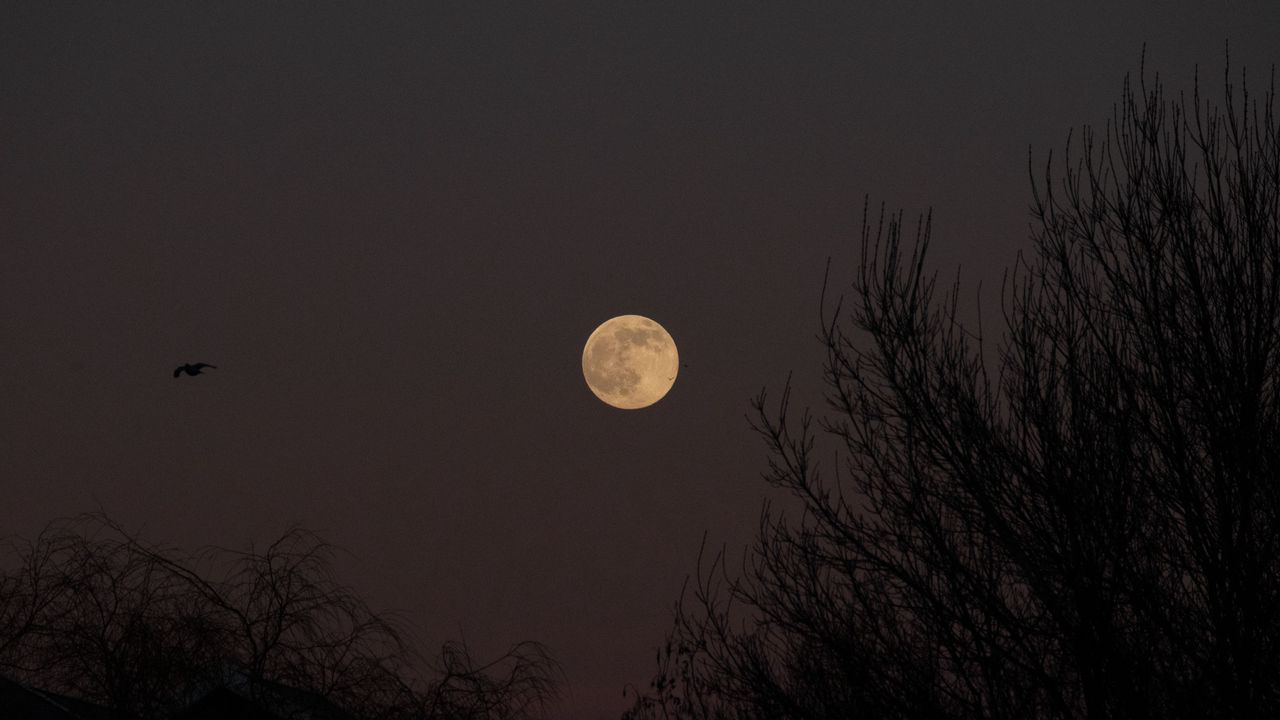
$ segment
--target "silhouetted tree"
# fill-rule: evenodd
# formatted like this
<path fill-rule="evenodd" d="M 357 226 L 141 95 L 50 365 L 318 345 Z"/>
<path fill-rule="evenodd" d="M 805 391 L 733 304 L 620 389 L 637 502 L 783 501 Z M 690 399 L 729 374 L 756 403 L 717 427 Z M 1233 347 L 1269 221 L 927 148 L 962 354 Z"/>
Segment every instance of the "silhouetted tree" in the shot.
<path fill-rule="evenodd" d="M 116 534 L 110 526 L 88 517 L 52 523 L 32 542 L 13 541 L 9 551 L 17 567 L 0 576 L 0 586 L 10 589 L 18 617 L 7 614 L 0 629 L 0 667 L 8 674 L 31 680 L 43 688 L 64 691 L 111 706 L 130 717 L 147 718 L 166 716 L 193 688 L 192 683 L 208 669 L 221 649 L 216 628 L 205 607 L 180 578 L 172 576 L 155 557 L 133 551 L 131 539 Z"/>
<path fill-rule="evenodd" d="M 271 687 L 262 680 L 308 691 L 364 713 L 383 716 L 407 703 L 412 689 L 402 680 L 411 673 L 413 653 L 393 619 L 374 612 L 352 591 L 335 580 L 330 571 L 333 548 L 310 532 L 293 528 L 260 551 L 210 550 L 195 558 L 182 558 L 131 539 L 131 550 L 162 567 L 182 582 L 186 591 L 205 607 L 211 624 L 218 629 L 224 664 L 231 657 L 233 667 L 244 674 L 250 689 Z M 221 574 L 208 580 L 201 571 L 221 567 Z"/>
<path fill-rule="evenodd" d="M 433 664 L 437 675 L 417 700 L 418 716 L 426 718 L 462 718 L 478 720 L 536 717 L 545 714 L 547 701 L 557 696 L 558 667 L 541 644 L 530 642 L 517 643 L 498 659 L 485 663 L 476 663 L 464 643 L 448 642 L 442 648 L 439 661 Z"/>
<path fill-rule="evenodd" d="M 213 686 L 234 681 L 263 705 L 306 697 L 320 698 L 361 718 L 441 720 L 538 717 L 558 692 L 559 667 L 539 643 L 521 642 L 492 663 L 474 664 L 462 643 L 447 642 L 437 663 L 421 657 L 394 618 L 372 611 L 352 590 L 338 583 L 331 574 L 332 547 L 309 532 L 293 529 L 262 550 L 234 551 L 213 548 L 193 556 L 144 542 L 101 515 L 88 515 L 51 524 L 35 541 L 10 541 L 7 571 L 0 575 L 0 672 L 42 688 L 100 703 L 129 718 L 168 718 Z M 302 691 L 281 696 L 280 686 Z"/>
<path fill-rule="evenodd" d="M 1065 170 L 1048 163 L 1041 180 L 1033 170 L 1033 256 L 1019 259 L 1005 279 L 1002 336 L 993 342 L 957 318 L 958 283 L 945 290 L 925 267 L 931 220 L 920 220 L 913 241 L 904 239 L 902 214 L 862 222 L 862 258 L 848 303 L 824 294 L 822 326 L 829 411 L 816 421 L 788 410 L 789 385 L 773 409 L 763 393 L 754 402 L 754 426 L 772 450 L 768 481 L 798 499 L 799 516 L 764 508 L 758 536 L 739 572 L 726 572 L 723 552 L 701 568 L 682 599 L 654 681 L 628 714 L 632 718 L 1280 718 L 1280 164 L 1280 131 L 1274 113 L 1274 82 L 1260 101 L 1227 78 L 1223 104 L 1203 103 L 1199 90 L 1172 99 L 1141 73 L 1136 90 L 1126 79 L 1121 102 L 1101 133 L 1086 128 L 1077 147 L 1068 138 Z M 816 458 L 829 440 L 838 459 L 828 466 Z"/>

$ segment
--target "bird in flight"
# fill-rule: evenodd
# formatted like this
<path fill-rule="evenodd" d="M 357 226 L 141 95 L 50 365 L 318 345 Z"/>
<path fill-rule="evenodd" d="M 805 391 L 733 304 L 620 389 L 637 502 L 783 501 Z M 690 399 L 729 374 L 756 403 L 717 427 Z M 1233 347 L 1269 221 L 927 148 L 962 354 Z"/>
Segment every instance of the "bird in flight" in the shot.
<path fill-rule="evenodd" d="M 204 368 L 216 368 L 216 366 L 201 362 L 199 363 L 182 365 L 176 368 L 173 373 L 173 377 L 177 378 L 184 372 L 191 376 L 201 374 Z"/>

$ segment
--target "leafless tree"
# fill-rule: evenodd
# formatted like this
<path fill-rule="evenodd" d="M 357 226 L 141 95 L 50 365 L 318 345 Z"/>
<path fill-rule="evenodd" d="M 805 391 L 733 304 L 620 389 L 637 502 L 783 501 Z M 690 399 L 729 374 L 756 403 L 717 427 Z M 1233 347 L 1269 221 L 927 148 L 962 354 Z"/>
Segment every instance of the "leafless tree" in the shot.
<path fill-rule="evenodd" d="M 541 644 L 529 642 L 518 643 L 497 659 L 486 663 L 478 663 L 471 656 L 465 644 L 458 642 L 448 642 L 442 648 L 439 660 L 435 665 L 436 676 L 420 696 L 419 705 L 421 718 L 454 718 L 469 720 L 500 720 L 543 716 L 549 708 L 549 701 L 558 696 L 558 689 L 563 677 L 558 665 Z"/>
<path fill-rule="evenodd" d="M 34 542 L 15 541 L 10 545 L 18 570 L 0 576 L 0 585 L 17 589 L 22 611 L 18 617 L 6 617 L 0 647 L 0 668 L 11 674 L 38 682 L 40 686 L 96 700 L 136 718 L 163 717 L 193 689 L 192 681 L 210 668 L 219 650 L 218 631 L 201 602 L 154 558 L 134 551 L 130 540 L 90 516 L 51 523 Z"/>
<path fill-rule="evenodd" d="M 294 529 L 260 550 L 235 551 L 213 548 L 192 555 L 145 542 L 99 513 L 53 523 L 33 542 L 10 542 L 10 570 L 0 576 L 0 671 L 39 687 L 95 701 L 138 720 L 168 717 L 216 684 L 231 682 L 284 718 L 308 710 L 301 698 L 330 703 L 361 719 L 450 720 L 457 718 L 539 718 L 558 691 L 559 667 L 538 643 L 522 643 L 490 664 L 474 663 L 462 643 L 446 643 L 438 668 L 424 659 L 394 616 L 376 612 L 332 575 L 333 548 L 310 532 Z"/>
<path fill-rule="evenodd" d="M 789 386 L 773 408 L 762 393 L 754 403 L 754 425 L 772 451 L 767 480 L 798 499 L 799 516 L 765 508 L 758 536 L 739 571 L 726 572 L 723 554 L 714 555 L 684 595 L 651 688 L 637 699 L 630 718 L 1280 718 L 1280 130 L 1274 114 L 1274 84 L 1258 99 L 1227 73 L 1222 103 L 1205 103 L 1198 88 L 1171 98 L 1141 71 L 1136 87 L 1128 79 L 1111 121 L 1068 142 L 1064 170 L 1050 159 L 1042 176 L 1032 170 L 1034 253 L 1008 271 L 1003 294 L 1003 334 L 995 341 L 958 319 L 959 283 L 942 287 L 924 263 L 932 226 L 927 216 L 906 240 L 902 214 L 863 218 L 862 258 L 848 301 L 824 295 L 822 326 L 829 408 L 817 421 L 788 409 Z M 838 462 L 819 464 L 817 447 L 834 446 Z"/>
<path fill-rule="evenodd" d="M 310 532 L 294 528 L 261 550 L 235 551 L 211 548 L 191 559 L 145 545 L 131 537 L 132 551 L 162 567 L 205 607 L 211 624 L 219 629 L 222 661 L 244 675 L 251 693 L 268 686 L 263 681 L 309 691 L 343 706 L 383 715 L 403 704 L 408 691 L 403 679 L 412 670 L 412 649 L 392 617 L 375 613 L 350 589 L 338 583 L 331 573 L 333 548 Z M 260 693 L 259 701 L 267 702 L 267 694 Z"/>

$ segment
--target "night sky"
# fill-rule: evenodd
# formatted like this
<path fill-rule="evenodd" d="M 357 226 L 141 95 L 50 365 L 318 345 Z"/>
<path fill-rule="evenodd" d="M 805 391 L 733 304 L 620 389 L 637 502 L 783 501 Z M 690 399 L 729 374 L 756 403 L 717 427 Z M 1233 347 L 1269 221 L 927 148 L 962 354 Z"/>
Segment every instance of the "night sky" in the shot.
<path fill-rule="evenodd" d="M 840 283 L 851 279 L 864 196 L 934 218 L 933 264 L 983 290 L 994 318 L 1001 270 L 1028 241 L 1028 147 L 1038 168 L 1071 127 L 1105 120 L 1142 53 L 1171 89 L 1190 89 L 1194 66 L 1216 88 L 1229 39 L 1231 60 L 1263 85 L 1280 46 L 1280 2 L 887 3 L 883 2 L 4 3 L 0 19 L 0 534 L 34 535 L 52 518 L 99 509 L 152 540 L 191 549 L 268 542 L 293 525 L 312 529 L 345 550 L 336 571 L 376 607 L 400 611 L 428 647 L 461 635 L 482 656 L 527 638 L 547 643 L 570 679 L 562 718 L 617 716 L 626 682 L 644 686 L 703 535 L 734 550 L 750 542 L 764 498 L 765 449 L 744 421 L 751 395 L 794 374 L 799 400 L 819 402 L 818 296 L 828 256 Z M 684 367 L 669 396 L 646 410 L 618 411 L 596 400 L 581 377 L 582 343 L 602 320 L 629 312 L 654 318 L 674 336 Z M 175 381 L 173 367 L 201 360 L 219 369 Z"/>

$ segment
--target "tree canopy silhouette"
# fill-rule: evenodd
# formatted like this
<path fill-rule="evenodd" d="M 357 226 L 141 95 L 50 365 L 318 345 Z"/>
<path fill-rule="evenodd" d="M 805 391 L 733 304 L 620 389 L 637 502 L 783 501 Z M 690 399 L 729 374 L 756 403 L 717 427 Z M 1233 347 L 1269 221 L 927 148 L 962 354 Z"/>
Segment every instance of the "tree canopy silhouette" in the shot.
<path fill-rule="evenodd" d="M 1205 102 L 1198 87 L 1172 98 L 1143 72 L 1126 84 L 1106 127 L 1068 138 L 1065 160 L 1032 171 L 1034 251 L 1008 270 L 1002 295 L 1003 334 L 993 339 L 957 317 L 958 284 L 942 287 L 924 263 L 932 229 L 927 215 L 907 238 L 901 213 L 863 218 L 861 262 L 847 298 L 831 298 L 824 287 L 822 326 L 828 411 L 818 416 L 790 411 L 788 385 L 776 407 L 756 398 L 752 423 L 772 451 L 767 480 L 795 497 L 802 512 L 790 515 L 767 507 L 740 571 L 728 571 L 723 553 L 711 558 L 685 590 L 650 689 L 636 700 L 630 718 L 1280 718 L 1280 261 L 1280 133 L 1274 113 L 1274 81 L 1260 99 L 1228 74 L 1221 103 Z"/>
<path fill-rule="evenodd" d="M 558 693 L 560 668 L 539 643 L 521 642 L 490 663 L 473 662 L 464 644 L 446 642 L 437 661 L 422 656 L 396 617 L 376 612 L 331 574 L 332 547 L 308 531 L 292 529 L 264 548 L 235 551 L 213 548 L 193 555 L 145 542 L 100 514 L 53 522 L 34 541 L 11 540 L 8 561 L 0 575 L 0 673 L 47 690 L 102 704 L 124 717 L 146 720 L 171 717 L 205 692 L 233 679 L 267 707 L 287 689 L 289 698 L 310 697 L 344 710 L 356 719 L 538 718 Z"/>

